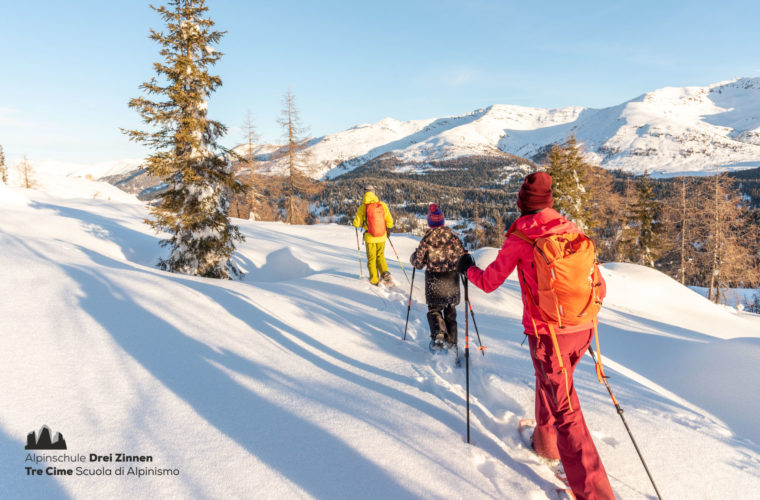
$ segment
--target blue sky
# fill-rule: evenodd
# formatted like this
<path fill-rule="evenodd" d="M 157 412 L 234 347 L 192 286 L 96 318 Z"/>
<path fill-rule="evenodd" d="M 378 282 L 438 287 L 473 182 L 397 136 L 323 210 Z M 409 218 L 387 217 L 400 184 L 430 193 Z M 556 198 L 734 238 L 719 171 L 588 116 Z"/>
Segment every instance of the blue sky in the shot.
<path fill-rule="evenodd" d="M 264 142 L 279 141 L 278 117 L 283 93 L 291 87 L 304 123 L 315 136 L 337 132 L 360 123 L 371 123 L 388 116 L 404 120 L 461 114 L 495 103 L 550 107 L 575 106 L 608 107 L 664 86 L 703 85 L 734 78 L 760 76 L 760 40 L 757 36 L 760 2 L 562 1 L 411 0 L 374 2 L 334 1 L 271 2 L 208 0 L 209 15 L 226 34 L 217 48 L 225 54 L 215 69 L 225 84 L 210 99 L 209 115 L 231 129 L 222 143 L 228 147 L 242 141 L 241 126 L 249 109 Z M 118 127 L 140 128 L 139 117 L 126 106 L 130 98 L 140 96 L 138 85 L 153 76 L 152 63 L 159 60 L 158 46 L 147 38 L 150 28 L 162 29 L 161 19 L 141 0 L 2 1 L 0 5 L 0 41 L 4 50 L 0 75 L 0 142 L 11 161 L 26 153 L 32 161 L 48 159 L 85 163 L 146 156 L 147 150 L 123 137 Z"/>

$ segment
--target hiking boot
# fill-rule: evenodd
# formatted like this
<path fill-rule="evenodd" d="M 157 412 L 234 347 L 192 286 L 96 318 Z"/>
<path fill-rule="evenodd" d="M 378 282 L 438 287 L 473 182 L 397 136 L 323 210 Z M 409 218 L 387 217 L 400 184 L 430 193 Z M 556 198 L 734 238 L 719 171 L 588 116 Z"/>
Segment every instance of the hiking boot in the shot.
<path fill-rule="evenodd" d="M 435 336 L 434 340 L 435 344 L 439 345 L 443 345 L 445 340 L 445 337 L 443 333 L 439 333 Z"/>
<path fill-rule="evenodd" d="M 383 272 L 381 276 L 382 280 L 386 282 L 390 282 L 392 278 L 391 277 L 391 273 L 388 271 L 384 272 Z"/>

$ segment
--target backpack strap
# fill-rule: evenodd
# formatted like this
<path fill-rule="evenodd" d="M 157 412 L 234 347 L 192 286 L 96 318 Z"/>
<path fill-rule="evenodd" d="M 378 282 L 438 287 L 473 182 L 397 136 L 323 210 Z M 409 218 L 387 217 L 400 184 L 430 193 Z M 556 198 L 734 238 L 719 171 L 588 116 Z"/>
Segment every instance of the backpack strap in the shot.
<path fill-rule="evenodd" d="M 518 277 L 521 277 L 521 290 L 523 294 L 528 296 L 530 300 L 535 306 L 539 314 L 543 320 L 543 315 L 538 305 L 538 301 L 534 298 L 532 294 L 525 278 L 524 271 L 518 267 Z M 531 320 L 533 323 L 535 334 L 538 339 L 538 334 L 535 322 L 532 314 L 531 316 Z"/>
<path fill-rule="evenodd" d="M 564 364 L 559 346 L 557 337 L 554 328 L 552 324 L 547 322 L 547 325 L 549 329 L 551 338 L 555 352 L 559 364 L 560 372 L 564 374 L 566 393 L 568 401 L 569 409 L 570 413 L 574 412 L 570 395 L 569 390 L 569 379 L 567 369 Z M 535 322 L 534 327 L 535 329 Z"/>

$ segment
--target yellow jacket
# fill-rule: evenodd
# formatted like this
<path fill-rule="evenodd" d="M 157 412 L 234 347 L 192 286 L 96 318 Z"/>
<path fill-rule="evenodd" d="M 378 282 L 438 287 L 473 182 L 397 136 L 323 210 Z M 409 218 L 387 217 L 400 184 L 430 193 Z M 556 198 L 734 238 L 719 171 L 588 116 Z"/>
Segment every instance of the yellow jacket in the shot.
<path fill-rule="evenodd" d="M 369 232 L 366 217 L 366 204 L 375 203 L 379 201 L 378 197 L 372 192 L 367 192 L 364 196 L 362 204 L 359 207 L 353 222 L 353 227 L 363 227 L 364 231 L 364 239 L 366 243 L 378 243 L 386 241 L 387 237 L 387 233 L 381 236 L 372 236 Z M 393 228 L 393 220 L 386 202 L 381 202 L 385 213 L 385 224 L 387 229 Z"/>

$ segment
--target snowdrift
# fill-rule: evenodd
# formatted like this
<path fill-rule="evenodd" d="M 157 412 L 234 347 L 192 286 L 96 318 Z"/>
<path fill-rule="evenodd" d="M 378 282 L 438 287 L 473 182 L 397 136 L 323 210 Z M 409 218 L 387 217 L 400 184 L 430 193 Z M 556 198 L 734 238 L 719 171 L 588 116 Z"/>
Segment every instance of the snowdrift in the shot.
<path fill-rule="evenodd" d="M 360 280 L 353 229 L 334 225 L 300 226 L 239 221 L 246 238 L 235 257 L 248 274 L 242 281 L 218 281 L 168 274 L 152 267 L 161 254 L 158 239 L 141 221 L 148 215 L 143 205 L 108 185 L 70 178 L 66 195 L 0 186 L 0 267 L 4 272 L 0 288 L 0 479 L 5 498 L 547 498 L 559 484 L 520 442 L 516 423 L 533 409 L 532 369 L 521 331 L 519 287 L 514 276 L 492 295 L 470 290 L 486 355 L 471 349 L 472 445 L 465 444 L 465 370 L 455 368 L 450 358 L 429 354 L 422 278 L 415 281 L 407 342 L 402 341 L 409 287 L 390 249 L 387 258 L 399 288 L 387 291 Z M 601 317 L 601 347 L 612 385 L 664 498 L 748 498 L 760 490 L 760 433 L 753 423 L 759 409 L 760 317 L 713 304 L 656 271 L 632 265 L 605 264 L 609 296 Z M 586 417 L 618 498 L 652 498 L 652 488 L 603 386 L 596 381 L 590 359 L 581 363 L 575 379 Z M 151 456 L 153 463 L 82 463 L 62 466 L 114 472 L 120 466 L 173 471 L 160 475 L 117 475 L 27 476 L 25 468 L 62 465 L 26 463 L 26 456 L 62 453 L 24 450 L 27 434 L 45 425 L 66 437 L 67 454 Z M 404 264 L 418 242 L 413 236 L 393 235 Z M 491 261 L 496 250 L 483 250 L 476 257 L 481 266 Z M 460 338 L 464 338 L 463 308 L 460 304 Z"/>

